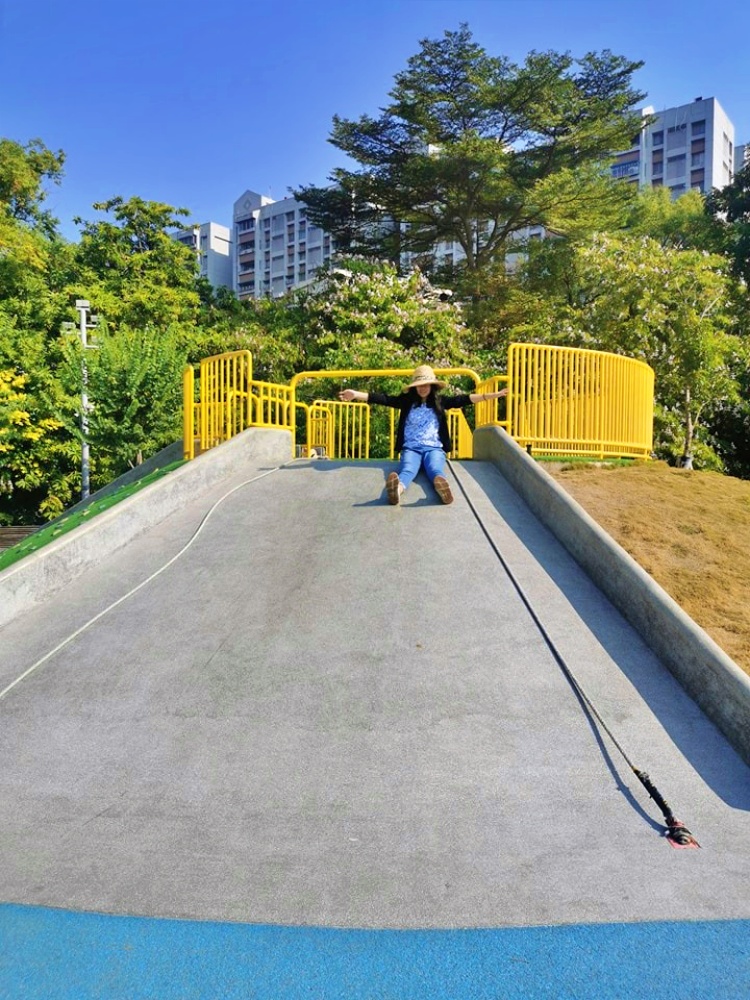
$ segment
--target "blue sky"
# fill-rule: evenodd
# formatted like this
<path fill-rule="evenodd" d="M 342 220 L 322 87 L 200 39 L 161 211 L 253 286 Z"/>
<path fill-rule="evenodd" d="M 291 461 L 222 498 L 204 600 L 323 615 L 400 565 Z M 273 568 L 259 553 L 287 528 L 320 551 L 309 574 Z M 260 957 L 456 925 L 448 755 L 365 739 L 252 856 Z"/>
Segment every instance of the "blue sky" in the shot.
<path fill-rule="evenodd" d="M 52 189 L 47 201 L 67 238 L 77 239 L 73 217 L 99 218 L 91 205 L 117 195 L 140 197 L 190 209 L 192 221 L 231 224 L 232 205 L 247 187 L 279 199 L 303 183 L 324 183 L 330 170 L 345 161 L 328 140 L 333 114 L 355 118 L 385 105 L 394 78 L 425 37 L 436 38 L 465 21 L 488 52 L 521 62 L 530 50 L 570 51 L 574 56 L 605 48 L 645 64 L 634 80 L 657 110 L 703 97 L 716 97 L 735 124 L 737 144 L 750 141 L 750 4 L 745 0 L 727 0 L 712 8 L 705 0 L 663 4 L 645 0 L 199 0 L 0 0 L 0 135 L 23 143 L 34 137 L 67 154 L 63 184 Z"/>

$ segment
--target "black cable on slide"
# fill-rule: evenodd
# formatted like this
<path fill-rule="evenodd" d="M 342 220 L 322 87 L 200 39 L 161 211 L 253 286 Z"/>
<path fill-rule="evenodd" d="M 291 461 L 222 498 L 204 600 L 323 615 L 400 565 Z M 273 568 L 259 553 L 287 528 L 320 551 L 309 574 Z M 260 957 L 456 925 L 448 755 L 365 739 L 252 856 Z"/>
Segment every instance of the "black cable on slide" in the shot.
<path fill-rule="evenodd" d="M 575 692 L 610 739 L 629 767 L 661 811 L 666 823 L 666 838 L 672 846 L 680 848 L 700 847 L 694 836 L 680 820 L 676 819 L 672 809 L 653 783 L 648 774 L 635 765 L 610 729 L 558 650 L 484 523 L 480 515 L 458 476 L 452 462 L 448 462 L 456 481 L 477 522 L 540 633 L 553 657 Z"/>

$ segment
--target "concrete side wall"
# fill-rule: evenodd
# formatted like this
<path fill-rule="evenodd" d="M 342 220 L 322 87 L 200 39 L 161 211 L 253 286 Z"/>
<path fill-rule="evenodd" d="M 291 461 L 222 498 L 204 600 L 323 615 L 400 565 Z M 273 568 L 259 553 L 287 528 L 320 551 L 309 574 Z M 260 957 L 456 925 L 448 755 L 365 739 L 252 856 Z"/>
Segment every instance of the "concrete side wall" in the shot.
<path fill-rule="evenodd" d="M 289 431 L 249 429 L 221 446 L 210 450 L 101 514 L 0 573 L 0 627 L 66 586 L 74 579 L 143 532 L 167 518 L 184 504 L 228 476 L 239 472 L 250 463 L 274 465 L 288 461 L 292 453 L 292 440 Z"/>
<path fill-rule="evenodd" d="M 618 609 L 745 760 L 750 765 L 750 679 L 644 570 L 500 427 L 478 429 L 474 436 L 474 457 L 494 463 L 534 513 L 552 532 Z"/>

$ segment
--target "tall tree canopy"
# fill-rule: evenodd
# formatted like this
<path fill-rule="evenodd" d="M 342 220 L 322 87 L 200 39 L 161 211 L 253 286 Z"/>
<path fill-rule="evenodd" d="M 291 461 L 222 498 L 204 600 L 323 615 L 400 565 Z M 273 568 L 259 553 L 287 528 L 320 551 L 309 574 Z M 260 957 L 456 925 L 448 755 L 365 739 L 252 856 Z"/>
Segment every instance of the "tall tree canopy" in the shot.
<path fill-rule="evenodd" d="M 122 324 L 138 327 L 146 325 L 165 326 L 174 322 L 196 321 L 200 302 L 198 287 L 198 263 L 194 251 L 171 236 L 172 231 L 186 226 L 181 217 L 189 215 L 188 210 L 135 197 L 125 200 L 120 196 L 103 203 L 96 203 L 93 207 L 112 216 L 114 221 L 108 219 L 91 222 L 75 221 L 83 226 L 77 256 L 80 289 L 114 329 Z"/>
<path fill-rule="evenodd" d="M 750 159 L 747 159 L 743 168 L 736 173 L 731 184 L 721 189 L 714 189 L 706 200 L 706 211 L 713 216 L 722 227 L 724 239 L 724 249 L 732 260 L 734 273 L 750 287 Z"/>
<path fill-rule="evenodd" d="M 650 237 L 601 235 L 585 246 L 577 247 L 575 257 L 578 287 L 578 306 L 567 309 L 559 328 L 577 345 L 641 358 L 654 368 L 656 375 L 656 398 L 664 419 L 671 419 L 681 430 L 676 432 L 677 459 L 688 468 L 692 463 L 697 430 L 717 400 L 736 401 L 739 393 L 734 371 L 743 353 L 741 339 L 726 333 L 729 326 L 730 285 L 723 271 L 725 259 L 696 250 L 682 250 L 660 244 Z"/>
<path fill-rule="evenodd" d="M 5 215 L 32 228 L 41 230 L 47 235 L 52 235 L 56 228 L 56 220 L 42 207 L 46 197 L 45 182 L 50 181 L 59 185 L 63 173 L 64 155 L 62 151 L 52 152 L 38 139 L 34 139 L 23 145 L 3 137 L 0 141 L 0 209 Z"/>
<path fill-rule="evenodd" d="M 635 108 L 644 95 L 631 87 L 631 76 L 642 64 L 605 51 L 574 59 L 569 53 L 531 52 L 521 67 L 502 57 L 491 56 L 475 42 L 467 25 L 436 40 L 422 40 L 421 49 L 396 76 L 390 104 L 376 117 L 365 115 L 354 121 L 335 116 L 330 141 L 359 165 L 356 171 L 340 168 L 332 173 L 333 188 L 302 187 L 294 195 L 308 205 L 310 217 L 333 234 L 342 248 L 365 250 L 397 260 L 402 250 L 428 254 L 438 241 L 453 241 L 461 247 L 468 272 L 477 272 L 491 264 L 526 227 L 540 224 L 557 233 L 599 228 L 604 217 L 610 224 L 632 195 L 628 186 L 614 181 L 602 164 L 613 151 L 629 147 L 642 122 Z"/>

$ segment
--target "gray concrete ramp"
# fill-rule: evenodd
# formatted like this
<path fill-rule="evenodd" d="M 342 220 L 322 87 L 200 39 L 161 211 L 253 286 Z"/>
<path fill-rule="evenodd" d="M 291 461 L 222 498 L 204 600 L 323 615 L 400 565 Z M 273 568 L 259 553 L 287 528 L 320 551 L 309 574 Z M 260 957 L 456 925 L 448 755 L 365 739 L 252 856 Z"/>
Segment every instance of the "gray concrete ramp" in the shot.
<path fill-rule="evenodd" d="M 492 927 L 599 922 L 750 917 L 750 787 L 747 766 L 489 463 L 456 463 L 451 472 L 456 500 L 446 508 L 419 479 L 398 508 L 384 502 L 385 463 L 296 462 L 243 486 L 240 474 L 206 492 L 48 601 L 0 630 L 0 688 L 181 551 L 212 504 L 238 486 L 214 511 L 193 542 L 167 570 L 81 633 L 0 700 L 0 828 L 4 846 L 0 896 L 4 901 L 107 912 L 250 922 L 349 927 Z M 558 650 L 638 767 L 646 770 L 703 849 L 674 851 L 663 838 L 661 815 L 611 744 L 586 715 L 476 518 L 473 506 Z"/>

